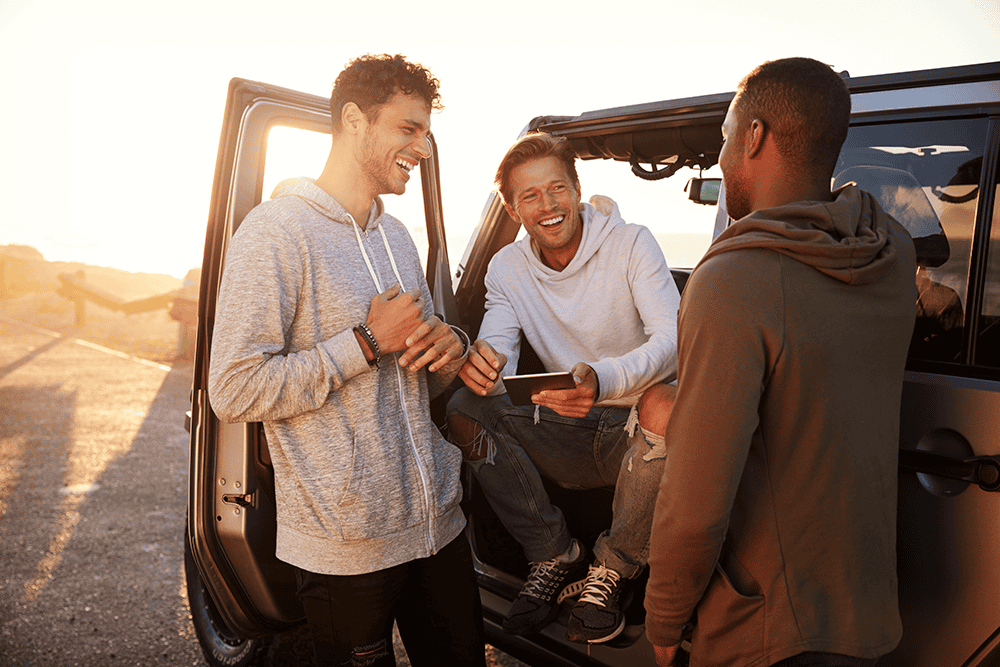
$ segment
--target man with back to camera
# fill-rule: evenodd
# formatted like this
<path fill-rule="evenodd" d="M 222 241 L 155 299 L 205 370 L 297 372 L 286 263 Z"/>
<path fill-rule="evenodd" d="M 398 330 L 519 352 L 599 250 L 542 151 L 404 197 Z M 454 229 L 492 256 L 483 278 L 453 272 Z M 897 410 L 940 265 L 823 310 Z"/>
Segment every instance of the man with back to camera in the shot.
<path fill-rule="evenodd" d="M 506 632 L 519 635 L 537 632 L 550 623 L 559 612 L 558 596 L 569 584 L 586 577 L 566 633 L 576 642 L 604 642 L 616 637 L 624 627 L 625 583 L 643 572 L 648 551 L 649 526 L 665 453 L 661 435 L 672 402 L 676 352 L 676 314 L 680 296 L 658 245 L 647 228 L 623 222 L 615 202 L 599 195 L 582 205 L 574 152 L 566 139 L 532 133 L 515 143 L 502 160 L 496 178 L 507 212 L 528 234 L 499 251 L 490 263 L 486 278 L 487 304 L 479 336 L 460 374 L 467 387 L 458 391 L 448 405 L 448 427 L 498 516 L 523 548 L 531 567 L 529 577 L 502 624 Z M 613 525 L 596 540 L 594 564 L 590 567 L 587 547 L 570 535 L 563 513 L 549 501 L 540 474 L 570 488 L 615 487 Z M 501 378 L 516 373 L 522 334 L 535 350 L 547 371 L 572 371 L 577 380 L 575 389 L 543 391 L 531 398 L 535 406 L 513 406 Z"/>
<path fill-rule="evenodd" d="M 357 57 L 338 76 L 331 95 L 332 147 L 323 173 L 316 179 L 291 179 L 278 185 L 272 199 L 257 206 L 240 226 L 228 249 L 216 315 L 209 388 L 212 407 L 226 421 L 263 421 L 274 467 L 277 508 L 277 557 L 297 567 L 298 595 L 304 605 L 318 664 L 394 665 L 392 630 L 394 620 L 413 665 L 485 665 L 481 609 L 461 512 L 460 452 L 442 438 L 429 415 L 429 397 L 447 386 L 465 361 L 464 343 L 435 316 L 417 251 L 404 225 L 385 212 L 379 194 L 403 194 L 412 169 L 430 153 L 430 112 L 441 107 L 437 79 L 426 69 L 397 55 Z"/>
<path fill-rule="evenodd" d="M 896 646 L 902 634 L 897 598 L 895 541 L 899 423 L 903 371 L 915 315 L 915 248 L 906 231 L 853 183 L 830 193 L 831 178 L 848 131 L 851 98 L 843 80 L 827 66 L 812 59 L 793 58 L 764 63 L 742 79 L 723 125 L 724 142 L 720 158 L 727 208 L 735 222 L 715 240 L 687 283 L 679 317 L 679 392 L 664 435 L 670 452 L 658 496 L 652 530 L 646 628 L 661 666 L 672 665 L 684 625 L 696 614 L 690 665 L 870 666 Z"/>

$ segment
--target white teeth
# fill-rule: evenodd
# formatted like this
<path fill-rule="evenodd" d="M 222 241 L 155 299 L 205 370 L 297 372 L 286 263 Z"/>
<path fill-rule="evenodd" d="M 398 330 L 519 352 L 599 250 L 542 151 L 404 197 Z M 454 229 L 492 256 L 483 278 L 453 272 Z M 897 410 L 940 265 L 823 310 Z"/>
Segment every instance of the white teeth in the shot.
<path fill-rule="evenodd" d="M 541 226 L 545 227 L 553 225 L 562 222 L 565 216 L 558 216 L 558 217 L 546 220 L 540 221 L 538 224 Z"/>
<path fill-rule="evenodd" d="M 395 161 L 397 165 L 401 166 L 407 172 L 411 171 L 415 164 L 411 164 L 401 159 L 397 158 Z"/>

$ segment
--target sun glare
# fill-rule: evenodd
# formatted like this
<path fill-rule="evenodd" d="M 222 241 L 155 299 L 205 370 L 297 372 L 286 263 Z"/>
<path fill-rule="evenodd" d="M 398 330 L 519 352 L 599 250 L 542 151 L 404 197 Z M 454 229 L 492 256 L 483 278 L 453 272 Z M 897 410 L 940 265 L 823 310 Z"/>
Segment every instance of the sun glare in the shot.
<path fill-rule="evenodd" d="M 263 200 L 270 198 L 276 186 L 285 179 L 297 177 L 315 178 L 321 174 L 330 150 L 330 134 L 285 126 L 276 126 L 269 130 L 262 193 Z M 406 193 L 402 195 L 382 195 L 387 212 L 406 224 L 422 258 L 426 258 L 428 245 L 426 236 L 419 167 L 411 173 Z"/>

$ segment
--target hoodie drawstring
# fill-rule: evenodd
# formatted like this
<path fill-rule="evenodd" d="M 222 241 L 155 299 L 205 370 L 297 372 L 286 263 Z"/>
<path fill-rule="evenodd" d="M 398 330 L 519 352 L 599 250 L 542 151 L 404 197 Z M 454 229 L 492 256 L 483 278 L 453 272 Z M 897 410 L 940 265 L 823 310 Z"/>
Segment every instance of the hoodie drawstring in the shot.
<path fill-rule="evenodd" d="M 360 227 L 353 218 L 348 214 L 352 221 L 358 245 L 377 290 L 381 294 L 384 290 L 379 279 L 366 250 L 363 244 L 360 231 Z M 381 234 L 384 246 L 388 255 L 393 272 L 400 286 L 400 292 L 406 289 L 400 275 L 383 226 L 379 224 L 379 230 Z"/>

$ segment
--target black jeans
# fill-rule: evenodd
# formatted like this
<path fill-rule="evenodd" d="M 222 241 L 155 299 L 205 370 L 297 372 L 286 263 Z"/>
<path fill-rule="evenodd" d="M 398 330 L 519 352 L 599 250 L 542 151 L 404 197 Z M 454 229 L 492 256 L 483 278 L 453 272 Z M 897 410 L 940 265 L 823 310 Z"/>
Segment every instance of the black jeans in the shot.
<path fill-rule="evenodd" d="M 781 661 L 771 667 L 875 667 L 878 659 L 867 659 L 825 652 L 806 652 Z"/>
<path fill-rule="evenodd" d="M 434 555 L 368 574 L 343 576 L 317 574 L 298 569 L 298 596 L 304 606 L 315 649 L 316 664 L 358 667 L 392 667 L 396 665 L 392 644 L 392 628 L 395 621 L 408 656 L 413 666 L 486 665 L 481 603 L 472 565 L 470 548 L 463 534 Z"/>

